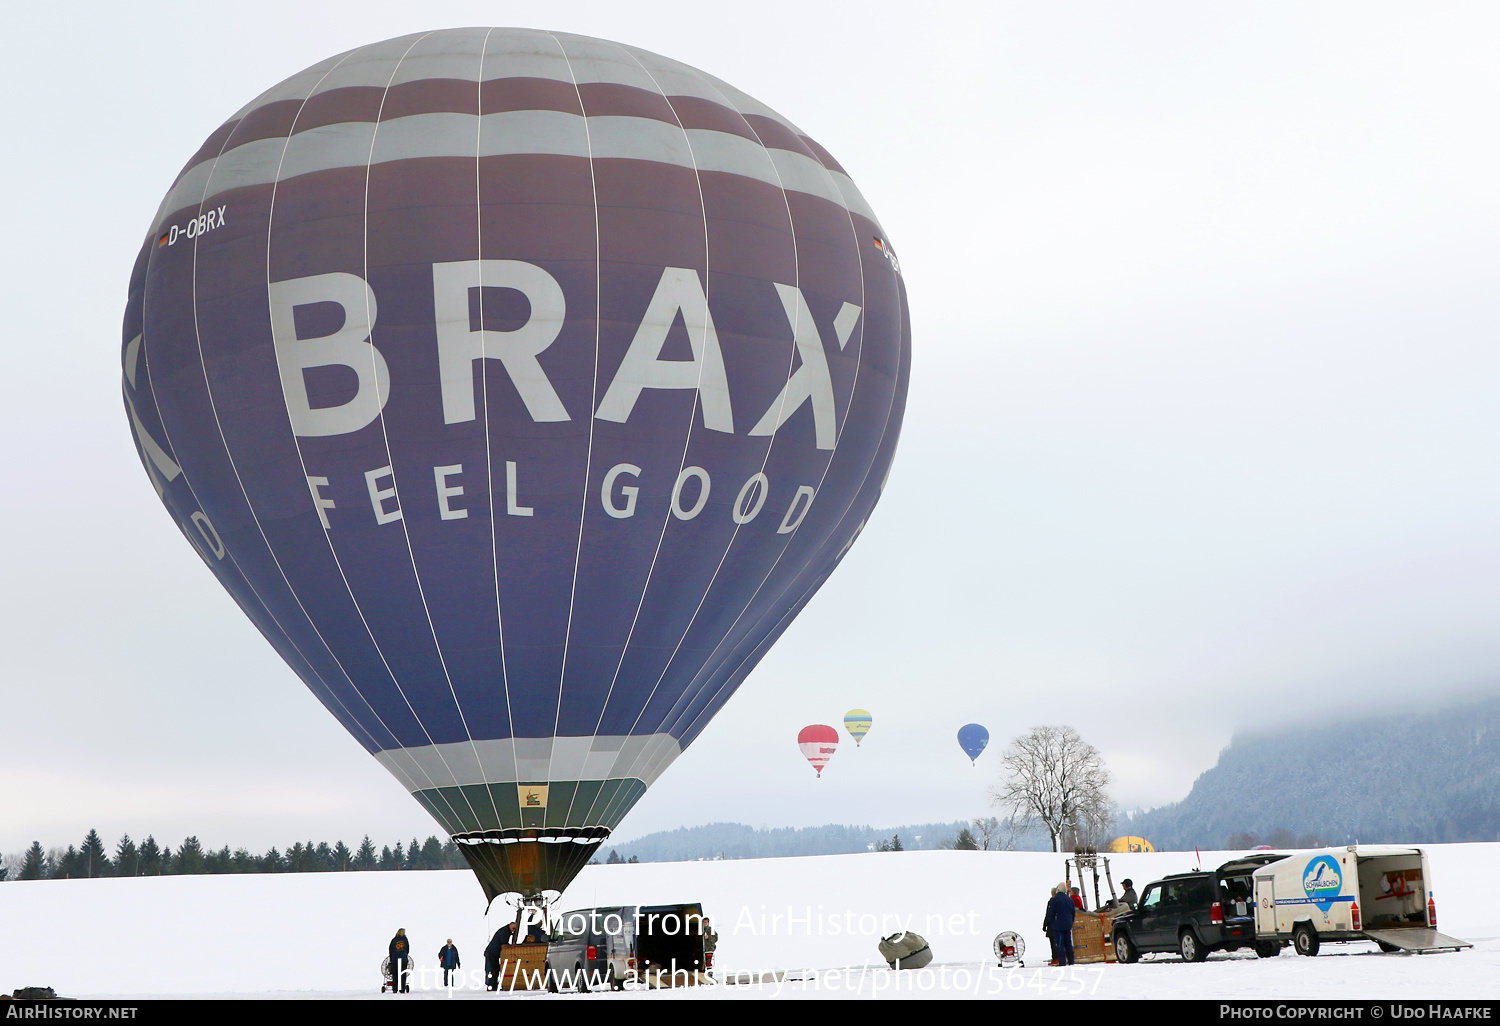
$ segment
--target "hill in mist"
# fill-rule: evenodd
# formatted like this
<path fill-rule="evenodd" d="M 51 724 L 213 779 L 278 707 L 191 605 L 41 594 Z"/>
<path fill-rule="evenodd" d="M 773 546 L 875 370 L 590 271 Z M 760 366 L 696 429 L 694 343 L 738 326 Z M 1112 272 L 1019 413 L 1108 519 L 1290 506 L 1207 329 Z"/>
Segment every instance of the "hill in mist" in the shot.
<path fill-rule="evenodd" d="M 1360 843 L 1472 842 L 1500 840 L 1500 697 L 1425 710 L 1416 697 L 1404 708 L 1389 712 L 1236 735 L 1213 767 L 1201 775 L 1184 801 L 1122 819 L 1121 828 L 1146 837 L 1159 849 L 1238 848 L 1266 842 L 1279 846 Z"/>

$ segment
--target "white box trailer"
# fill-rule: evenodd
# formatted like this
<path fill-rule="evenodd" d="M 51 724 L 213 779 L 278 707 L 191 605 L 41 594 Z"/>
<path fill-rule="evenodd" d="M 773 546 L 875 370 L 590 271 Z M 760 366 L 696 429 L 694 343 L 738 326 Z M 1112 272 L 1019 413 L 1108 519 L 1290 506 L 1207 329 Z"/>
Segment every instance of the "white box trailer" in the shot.
<path fill-rule="evenodd" d="M 1421 848 L 1352 846 L 1295 852 L 1253 872 L 1257 941 L 1292 945 L 1299 955 L 1316 955 L 1322 942 L 1373 940 L 1385 951 L 1430 952 L 1461 949 L 1472 945 L 1439 933 L 1432 880 L 1427 855 Z"/>

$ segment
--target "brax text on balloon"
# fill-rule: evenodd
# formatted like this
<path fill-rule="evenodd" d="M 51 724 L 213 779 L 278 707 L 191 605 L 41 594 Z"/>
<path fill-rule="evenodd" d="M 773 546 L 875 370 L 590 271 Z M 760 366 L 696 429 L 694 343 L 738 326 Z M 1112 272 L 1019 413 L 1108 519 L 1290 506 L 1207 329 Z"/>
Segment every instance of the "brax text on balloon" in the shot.
<path fill-rule="evenodd" d="M 476 420 L 475 381 L 484 360 L 499 361 L 533 422 L 558 422 L 572 419 L 538 358 L 556 341 L 567 318 L 567 302 L 559 282 L 540 266 L 516 260 L 481 259 L 432 264 L 433 299 L 443 424 L 456 424 Z M 391 392 L 390 370 L 373 337 L 379 310 L 376 293 L 361 276 L 347 272 L 333 272 L 270 283 L 269 290 L 271 325 L 281 382 L 294 434 L 303 437 L 342 435 L 363 429 L 380 417 Z M 695 390 L 705 429 L 734 434 L 737 417 L 744 425 L 746 410 L 735 411 L 714 318 L 697 270 L 666 266 L 621 363 L 608 383 L 601 382 L 595 419 L 627 424 L 643 390 Z M 799 363 L 776 395 L 764 397 L 746 434 L 770 437 L 806 404 L 811 406 L 816 448 L 833 450 L 837 436 L 834 390 L 822 332 L 797 285 L 774 284 Z M 470 292 L 483 288 L 510 289 L 525 296 L 531 312 L 523 324 L 509 331 L 474 325 L 470 316 Z M 355 372 L 357 388 L 352 398 L 333 406 L 312 406 L 305 371 L 339 365 Z M 330 334 L 304 338 L 296 330 L 296 309 L 334 303 L 344 312 L 341 326 Z M 831 324 L 838 349 L 847 348 L 863 308 L 845 301 Z M 692 359 L 662 359 L 668 334 L 680 316 L 691 344 Z"/>

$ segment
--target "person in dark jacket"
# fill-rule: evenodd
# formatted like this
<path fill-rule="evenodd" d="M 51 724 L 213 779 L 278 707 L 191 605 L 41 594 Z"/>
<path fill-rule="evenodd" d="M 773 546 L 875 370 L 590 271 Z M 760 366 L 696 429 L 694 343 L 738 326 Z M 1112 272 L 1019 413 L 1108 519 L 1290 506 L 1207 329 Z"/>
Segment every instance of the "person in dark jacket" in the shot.
<path fill-rule="evenodd" d="M 1068 893 L 1067 885 L 1062 883 L 1048 904 L 1046 923 L 1057 945 L 1059 965 L 1075 965 L 1073 948 L 1072 929 L 1077 909 Z"/>
<path fill-rule="evenodd" d="M 400 928 L 390 942 L 388 950 L 393 976 L 393 993 L 409 993 L 410 967 L 410 943 L 405 934 L 404 928 Z"/>
<path fill-rule="evenodd" d="M 1133 886 L 1133 881 L 1129 878 L 1125 878 L 1122 882 L 1124 888 L 1120 900 L 1124 902 L 1133 910 L 1138 904 L 1139 900 L 1138 896 Z"/>
<path fill-rule="evenodd" d="M 1044 912 L 1043 931 L 1048 940 L 1051 951 L 1051 958 L 1048 965 L 1059 965 L 1058 940 L 1052 931 L 1050 915 L 1051 911 L 1051 898 L 1056 895 L 1057 891 L 1055 886 L 1049 894 L 1049 900 Z"/>
<path fill-rule="evenodd" d="M 514 923 L 506 923 L 497 930 L 484 952 L 486 988 L 491 991 L 498 990 L 502 947 L 513 942 L 515 927 Z"/>
<path fill-rule="evenodd" d="M 443 987 L 450 986 L 451 974 L 461 967 L 458 950 L 450 937 L 444 947 L 440 949 L 438 957 L 439 964 L 443 971 Z"/>

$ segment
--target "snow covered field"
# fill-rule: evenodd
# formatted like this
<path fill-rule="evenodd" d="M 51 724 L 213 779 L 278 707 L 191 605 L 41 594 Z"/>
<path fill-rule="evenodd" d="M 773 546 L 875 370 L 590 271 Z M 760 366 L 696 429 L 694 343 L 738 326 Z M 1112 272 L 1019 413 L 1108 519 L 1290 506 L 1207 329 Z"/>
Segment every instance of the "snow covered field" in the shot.
<path fill-rule="evenodd" d="M 1216 955 L 1196 966 L 1159 954 L 1134 965 L 1081 966 L 1070 972 L 1042 967 L 1048 956 L 1040 925 L 1048 892 L 1063 876 L 1063 857 L 1045 853 L 932 851 L 736 861 L 596 866 L 585 869 L 557 907 L 562 910 L 598 905 L 701 901 L 720 932 L 716 965 L 725 971 L 789 970 L 782 983 L 559 998 L 573 1000 L 796 997 L 869 998 L 991 997 L 996 999 L 1163 998 L 1231 999 L 1326 998 L 1360 999 L 1500 998 L 1500 843 L 1429 846 L 1441 931 L 1476 944 L 1471 951 L 1419 956 L 1381 954 L 1371 944 L 1327 945 L 1317 958 Z M 481 891 L 469 871 L 175 877 L 0 883 L 0 990 L 47 985 L 71 997 L 149 996 L 379 998 L 379 965 L 395 928 L 405 927 L 416 956 L 413 999 L 559 1000 L 545 995 L 488 996 L 480 985 L 483 946 L 510 911 L 500 903 L 486 920 Z M 875 948 L 879 936 L 908 926 L 928 938 L 936 959 L 928 970 L 895 973 L 885 969 Z M 1191 852 L 1111 855 L 1113 878 L 1132 877 L 1137 885 L 1199 864 Z M 1020 931 L 1029 947 L 1026 969 L 999 970 L 989 951 L 996 932 Z M 464 987 L 449 993 L 433 977 L 437 951 L 450 936 L 463 956 Z M 1231 853 L 1204 853 L 1205 869 L 1227 861 Z"/>

